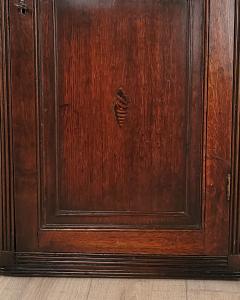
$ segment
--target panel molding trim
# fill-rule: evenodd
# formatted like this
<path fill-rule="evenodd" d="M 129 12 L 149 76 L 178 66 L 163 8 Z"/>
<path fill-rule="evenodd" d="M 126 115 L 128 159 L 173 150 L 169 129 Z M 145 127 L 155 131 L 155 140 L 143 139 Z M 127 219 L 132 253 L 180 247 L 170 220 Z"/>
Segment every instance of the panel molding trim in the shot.
<path fill-rule="evenodd" d="M 46 143 L 44 140 L 44 113 L 45 105 L 41 96 L 42 93 L 39 93 L 38 105 L 39 109 L 38 123 L 39 131 L 39 139 L 38 143 L 39 147 L 39 184 L 42 188 L 39 191 L 39 195 L 41 219 L 41 224 L 42 228 L 51 228 L 55 225 L 61 227 L 71 227 L 71 223 L 77 222 L 65 222 L 67 217 L 69 221 L 74 217 L 82 217 L 83 219 L 88 216 L 93 218 L 93 224 L 86 225 L 94 227 L 94 218 L 98 216 L 104 218 L 105 216 L 112 217 L 118 215 L 119 218 L 127 216 L 147 216 L 154 215 L 159 218 L 165 219 L 169 217 L 175 218 L 180 225 L 175 227 L 188 227 L 199 229 L 199 224 L 192 225 L 196 220 L 192 217 L 190 209 L 189 190 L 189 172 L 190 166 L 189 151 L 187 151 L 186 160 L 186 196 L 185 209 L 182 211 L 171 211 L 148 213 L 144 213 L 141 211 L 134 211 L 128 210 L 127 212 L 119 210 L 115 211 L 86 211 L 62 209 L 59 206 L 59 180 L 58 176 L 59 164 L 58 160 L 59 148 L 59 132 L 58 123 L 59 119 L 58 112 L 58 102 L 57 83 L 58 73 L 57 66 L 58 62 L 57 45 L 57 21 L 56 2 L 53 1 L 52 6 L 53 12 L 51 18 L 51 25 L 53 29 L 52 35 L 54 39 L 53 45 L 54 53 L 53 57 L 54 63 L 54 78 L 53 83 L 55 86 L 52 93 L 55 99 L 53 100 L 55 113 L 54 129 L 55 135 L 54 139 L 55 147 L 52 143 L 51 147 L 55 148 L 55 170 L 50 171 L 55 176 L 55 191 L 51 191 L 51 197 L 56 198 L 48 200 L 54 202 L 55 208 L 50 207 L 52 219 L 48 217 L 49 212 L 47 207 L 47 202 L 44 198 L 46 193 L 43 187 L 46 183 L 46 179 L 43 178 L 46 173 L 46 163 L 42 154 Z M 190 107 L 192 96 L 192 70 L 193 50 L 192 52 L 193 42 L 193 4 L 192 0 L 187 1 L 187 26 L 188 30 L 187 35 L 187 49 L 186 53 L 187 59 L 187 81 L 188 85 L 186 89 L 187 91 L 187 124 L 187 131 L 189 131 L 189 121 Z M 203 17 L 203 28 L 201 33 L 202 47 L 202 61 L 205 66 L 205 61 L 207 56 L 208 30 L 208 1 L 203 0 L 202 3 L 204 12 Z M 38 53 L 36 57 L 39 59 L 39 54 L 44 52 L 40 50 L 43 43 L 41 34 L 39 34 L 37 42 Z M 202 192 L 204 189 L 204 179 L 199 186 L 200 192 L 198 201 L 201 202 Z M 43 26 L 43 21 L 37 12 L 37 27 Z M 202 151 L 202 159 L 201 176 L 203 176 L 203 170 L 205 163 L 204 151 Z M 204 86 L 205 79 L 205 75 L 203 71 L 201 80 Z M 189 145 L 189 132 L 186 135 L 186 144 Z M 202 89 L 202 103 L 204 103 L 204 93 Z M 203 147 L 205 137 L 202 137 L 202 142 L 201 146 Z M 118 126 L 124 127 L 122 120 Z M 40 67 L 37 69 L 42 72 L 42 68 Z M 127 115 L 128 114 L 124 114 L 124 121 Z M 37 33 L 42 31 L 38 28 Z M 39 89 L 43 88 L 40 83 Z M 79 228 L 85 227 L 80 224 Z M 40 79 L 43 75 L 40 72 Z M 204 126 L 205 116 L 202 125 Z M 38 66 L 42 62 L 38 61 Z M 116 224 L 116 228 L 121 227 Z M 51 130 L 45 129 L 49 132 Z M 100 225 L 95 227 L 102 227 Z M 134 227 L 130 225 L 129 228 Z M 203 127 L 203 133 L 205 130 Z"/>

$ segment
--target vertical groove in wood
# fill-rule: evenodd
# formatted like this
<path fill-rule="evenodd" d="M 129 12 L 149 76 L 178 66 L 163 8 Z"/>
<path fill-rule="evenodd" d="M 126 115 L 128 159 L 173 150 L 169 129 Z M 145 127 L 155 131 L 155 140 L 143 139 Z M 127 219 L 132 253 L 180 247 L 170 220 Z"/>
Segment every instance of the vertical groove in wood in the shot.
<path fill-rule="evenodd" d="M 10 85 L 11 84 L 10 77 L 10 62 L 8 45 L 9 37 L 9 26 L 7 13 L 8 11 L 8 1 L 0 0 L 1 16 L 0 24 L 1 28 L 0 33 L 0 60 L 1 64 L 0 83 L 0 114 L 1 118 L 0 131 L 0 177 L 1 175 L 0 184 L 0 192 L 1 196 L 0 201 L 0 223 L 1 227 L 0 234 L 0 251 L 11 251 L 15 249 L 14 232 L 14 214 L 12 194 L 13 189 L 12 180 L 12 162 L 11 123 Z"/>
<path fill-rule="evenodd" d="M 239 174 L 240 166 L 239 156 L 240 150 L 240 115 L 239 80 L 240 46 L 240 30 L 239 32 L 240 24 L 240 1 L 236 0 L 235 26 L 235 42 L 234 49 L 235 53 L 234 58 L 234 81 L 233 108 L 233 132 L 232 155 L 232 179 L 231 212 L 231 230 L 230 239 L 231 237 L 230 250 L 231 254 L 236 255 L 240 255 L 240 195 L 239 191 L 240 183 L 240 178 Z"/>

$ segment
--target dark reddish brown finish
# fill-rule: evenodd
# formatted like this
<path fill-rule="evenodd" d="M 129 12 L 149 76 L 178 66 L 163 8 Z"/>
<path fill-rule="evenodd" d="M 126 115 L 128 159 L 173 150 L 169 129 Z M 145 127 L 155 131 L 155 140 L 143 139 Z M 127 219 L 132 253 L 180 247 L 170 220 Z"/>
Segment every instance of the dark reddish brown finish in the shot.
<path fill-rule="evenodd" d="M 32 138 L 38 138 L 39 170 L 39 198 L 41 225 L 46 230 L 38 232 L 40 249 L 83 251 L 115 252 L 120 251 L 170 253 L 225 253 L 226 246 L 218 242 L 227 235 L 218 236 L 216 244 L 211 242 L 206 250 L 205 245 L 212 236 L 215 226 L 189 231 L 172 231 L 174 228 L 191 229 L 194 225 L 201 228 L 201 181 L 205 178 L 202 173 L 206 152 L 204 152 L 206 110 L 203 103 L 204 65 L 207 57 L 208 17 L 208 7 L 203 0 L 166 2 L 162 1 L 139 2 L 135 7 L 131 2 L 115 2 L 107 1 L 102 5 L 81 3 L 75 7 L 64 1 L 53 2 L 49 1 L 40 2 L 36 8 L 36 31 L 39 36 L 35 38 L 38 61 L 36 77 L 38 86 L 36 113 L 39 135 L 35 134 Z M 23 181 L 26 166 L 34 166 L 34 156 L 27 154 L 27 148 L 18 149 L 23 140 L 20 132 L 25 126 L 17 127 L 18 116 L 35 117 L 28 106 L 22 106 L 23 112 L 14 113 L 14 130 L 20 134 L 15 138 L 16 174 Z M 114 97 L 121 86 L 130 100 L 127 120 L 122 128 L 117 127 L 113 112 Z M 210 139 L 215 135 L 221 142 L 226 155 L 229 144 L 222 143 L 222 138 L 230 128 L 231 118 L 223 121 L 216 110 L 222 98 L 216 97 L 213 112 L 209 105 L 208 112 L 215 121 L 215 114 L 223 124 L 222 131 L 216 131 L 214 123 L 209 129 Z M 47 228 L 80 227 L 84 225 L 90 228 L 98 227 L 121 228 L 123 230 L 111 233 L 92 232 L 46 231 Z M 223 199 L 217 214 L 227 216 L 224 184 L 220 184 L 219 200 Z M 222 163 L 217 174 L 210 179 L 218 183 L 224 180 L 228 171 Z M 20 24 L 11 30 L 15 33 L 23 25 L 27 34 L 31 19 L 29 14 L 23 21 L 18 17 Z M 141 227 L 155 229 L 160 226 L 171 231 L 146 232 L 139 235 Z M 27 176 L 28 192 L 36 185 L 31 173 Z M 24 101 L 29 100 L 32 85 L 25 89 L 22 85 Z M 34 41 L 29 34 L 21 41 L 30 54 L 31 48 L 24 45 Z M 20 197 L 24 189 L 19 190 L 16 184 L 16 197 Z M 127 227 L 137 229 L 135 233 L 127 232 Z M 214 216 L 206 214 L 206 220 L 210 222 Z M 16 55 L 16 68 L 22 66 Z M 26 76 L 29 76 L 28 64 L 25 64 Z M 229 103 L 227 113 L 230 117 L 231 103 Z M 34 145 L 30 142 L 28 147 L 30 152 Z M 226 220 L 222 225 L 228 229 Z M 229 92 L 226 85 L 223 93 Z M 219 109 L 225 109 L 226 102 Z M 20 93 L 16 87 L 13 92 Z M 15 8 L 14 14 L 20 13 Z M 27 165 L 22 160 L 25 156 Z"/>
<path fill-rule="evenodd" d="M 14 175 L 14 198 L 17 212 L 15 221 L 17 225 L 26 222 L 26 226 L 24 231 L 19 231 L 18 237 L 21 242 L 27 249 L 37 247 L 37 241 L 36 230 L 38 222 L 36 205 L 37 201 L 38 180 L 37 177 L 37 149 L 36 142 L 37 138 L 36 115 L 36 104 L 34 99 L 36 99 L 35 70 L 34 33 L 33 29 L 34 19 L 34 7 L 30 0 L 25 2 L 28 4 L 28 13 L 25 17 L 19 14 L 19 10 L 15 5 L 16 1 L 10 1 L 10 11 L 11 53 L 10 51 L 12 71 L 11 86 L 11 96 L 13 108 L 12 115 L 13 145 Z"/>
<path fill-rule="evenodd" d="M 10 131 L 10 139 L 1 146 L 2 153 L 13 153 L 13 158 L 2 155 L 4 161 L 9 160 L 6 169 L 1 161 L 3 182 L 7 182 L 7 197 L 3 199 L 0 213 L 7 204 L 7 215 L 2 211 L 0 219 L 11 237 L 6 237 L 5 228 L 0 240 L 4 237 L 9 246 L 3 251 L 12 251 L 14 234 L 12 220 L 16 222 L 16 262 L 5 271 L 11 274 L 42 274 L 45 269 L 40 266 L 40 261 L 46 261 L 46 273 L 59 276 L 66 260 L 65 274 L 120 276 L 127 276 L 126 269 L 132 258 L 139 262 L 130 266 L 129 276 L 174 276 L 175 272 L 181 276 L 196 275 L 198 271 L 204 276 L 239 276 L 239 236 L 238 157 L 239 137 L 238 68 L 233 68 L 239 61 L 237 32 L 239 1 L 193 0 L 79 1 L 51 0 L 27 1 L 24 12 L 10 0 L 9 31 L 7 26 L 3 34 L 9 49 L 9 58 L 4 69 L 11 75 L 3 74 L 3 79 L 12 87 L 4 86 L 5 95 L 1 96 L 1 116 L 5 116 L 1 137 Z M 15 219 L 11 200 L 11 184 L 14 180 Z M 58 271 L 50 272 L 50 267 L 58 258 L 61 262 Z M 179 265 L 193 262 L 191 272 Z M 227 180 L 230 174 L 235 177 L 230 189 Z M 236 109 L 232 119 L 232 98 Z M 232 197 L 230 214 L 229 190 Z M 6 19 L 8 7 L 2 11 Z M 14 177 L 11 172 L 12 162 L 14 166 Z M 234 148 L 231 155 L 232 135 Z M 238 167 L 231 169 L 231 163 Z M 34 254 L 19 253 L 30 251 Z"/>
<path fill-rule="evenodd" d="M 204 50 L 206 39 L 204 32 L 206 18 L 205 13 L 204 1 L 137 1 L 109 1 L 80 2 L 76 6 L 65 1 L 46 1 L 40 4 L 38 16 L 39 38 L 38 42 L 40 71 L 40 92 L 39 96 L 41 160 L 42 174 L 41 180 L 44 223 L 83 225 L 88 224 L 100 227 L 134 227 L 143 226 L 151 228 L 171 226 L 182 227 L 186 225 L 201 227 L 201 183 L 203 159 L 202 154 L 203 108 Z M 116 124 L 114 106 L 119 88 L 123 90 L 128 99 L 128 116 L 121 128 Z"/>

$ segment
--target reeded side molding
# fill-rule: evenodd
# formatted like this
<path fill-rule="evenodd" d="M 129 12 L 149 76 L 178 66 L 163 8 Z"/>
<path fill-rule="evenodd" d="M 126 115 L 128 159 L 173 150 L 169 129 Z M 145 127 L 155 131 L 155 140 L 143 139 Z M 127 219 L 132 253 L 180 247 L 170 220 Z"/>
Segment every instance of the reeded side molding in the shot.
<path fill-rule="evenodd" d="M 10 82 L 10 60 L 9 55 L 10 51 L 9 46 L 9 20 L 8 15 L 9 7 L 9 1 L 0 0 L 0 11 L 1 15 L 0 22 L 0 52 L 1 66 L 2 66 L 0 74 L 0 134 L 0 181 L 0 267 L 5 266 L 12 261 L 9 257 L 11 257 L 14 250 L 15 250 L 14 223 L 13 190 L 13 184 L 12 145 L 11 114 L 11 97 L 10 92 L 11 92 L 9 84 Z"/>

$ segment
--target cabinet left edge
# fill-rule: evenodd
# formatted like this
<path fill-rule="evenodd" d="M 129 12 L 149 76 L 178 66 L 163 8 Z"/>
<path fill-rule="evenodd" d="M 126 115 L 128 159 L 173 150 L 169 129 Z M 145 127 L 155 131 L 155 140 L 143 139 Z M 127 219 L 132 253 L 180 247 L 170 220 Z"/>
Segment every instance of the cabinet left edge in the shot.
<path fill-rule="evenodd" d="M 5 267 L 12 264 L 15 248 L 15 237 L 14 214 L 13 191 L 13 172 L 12 149 L 11 113 L 11 94 L 10 86 L 11 82 L 10 77 L 11 70 L 10 66 L 9 19 L 8 15 L 9 7 L 9 1 L 5 0 L 0 0 L 0 65 L 0 111 L 0 272 L 4 270 Z"/>

